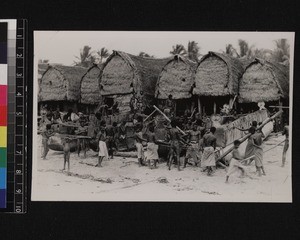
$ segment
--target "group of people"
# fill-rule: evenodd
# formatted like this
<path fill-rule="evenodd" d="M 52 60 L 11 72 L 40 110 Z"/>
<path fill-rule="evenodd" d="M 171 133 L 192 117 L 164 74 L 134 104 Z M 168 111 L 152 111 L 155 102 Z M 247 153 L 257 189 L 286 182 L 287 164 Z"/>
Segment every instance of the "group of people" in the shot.
<path fill-rule="evenodd" d="M 216 169 L 217 159 L 216 155 L 217 139 L 215 135 L 217 129 L 196 116 L 190 116 L 190 112 L 178 118 L 171 116 L 174 109 L 172 98 L 170 95 L 163 110 L 166 119 L 170 117 L 170 122 L 166 121 L 165 127 L 167 128 L 165 139 L 158 139 L 156 133 L 156 127 L 154 119 L 145 124 L 143 116 L 136 117 L 134 124 L 135 133 L 134 137 L 139 166 L 147 166 L 152 169 L 157 168 L 160 157 L 158 153 L 159 144 L 168 149 L 167 164 L 169 171 L 175 162 L 179 171 L 188 165 L 194 165 L 188 160 L 192 159 L 195 166 L 200 166 L 203 172 L 207 172 L 207 175 L 213 175 Z M 70 122 L 77 124 L 73 133 L 78 136 L 86 136 L 89 138 L 78 138 L 77 150 L 79 155 L 80 151 L 84 149 L 84 157 L 89 148 L 89 144 L 92 140 L 97 145 L 98 155 L 98 160 L 97 167 L 102 167 L 102 163 L 103 159 L 113 158 L 114 153 L 118 148 L 121 141 L 126 142 L 126 126 L 127 122 L 123 121 L 119 124 L 113 121 L 112 125 L 106 123 L 103 119 L 101 113 L 91 113 L 88 117 L 81 113 L 75 113 L 70 109 L 64 116 L 57 108 L 55 111 L 42 109 L 41 114 L 42 118 L 40 124 L 45 127 L 41 130 L 43 149 L 42 158 L 45 159 L 49 150 L 48 143 L 49 138 L 55 134 L 51 125 L 59 123 L 63 124 Z M 234 171 L 239 170 L 244 174 L 245 172 L 245 165 L 249 165 L 254 159 L 256 170 L 259 176 L 266 174 L 263 164 L 263 153 L 262 144 L 264 135 L 258 127 L 257 121 L 253 121 L 250 128 L 246 129 L 238 129 L 242 131 L 248 131 L 250 134 L 246 148 L 245 154 L 241 154 L 239 148 L 241 143 L 238 140 L 234 141 L 234 148 L 226 177 L 226 183 Z M 69 168 L 70 148 L 70 139 L 64 140 L 64 169 L 67 162 Z M 286 154 L 288 147 L 288 127 L 285 127 L 283 133 L 286 137 L 282 160 L 282 166 L 285 165 Z M 181 164 L 180 158 L 184 159 Z"/>

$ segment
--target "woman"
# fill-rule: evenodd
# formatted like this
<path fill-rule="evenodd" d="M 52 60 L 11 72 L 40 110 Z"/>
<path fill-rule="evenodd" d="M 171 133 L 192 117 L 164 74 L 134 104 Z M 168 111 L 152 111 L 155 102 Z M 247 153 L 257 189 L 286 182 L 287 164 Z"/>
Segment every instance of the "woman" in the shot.
<path fill-rule="evenodd" d="M 248 137 L 248 141 L 245 151 L 245 158 L 248 158 L 254 155 L 255 148 L 253 144 L 253 134 L 255 133 L 256 129 L 256 128 L 252 126 L 252 127 L 249 128 L 249 133 L 251 134 L 249 138 Z M 250 165 L 253 159 L 250 159 L 247 164 L 248 165 Z"/>
<path fill-rule="evenodd" d="M 98 134 L 97 138 L 99 142 L 99 152 L 98 157 L 99 155 L 98 161 L 98 165 L 97 163 L 96 167 L 102 167 L 102 164 L 101 166 L 104 156 L 108 161 L 108 152 L 106 144 L 106 133 L 105 126 L 102 125 Z"/>
<path fill-rule="evenodd" d="M 153 167 L 156 168 L 157 168 L 157 163 L 159 158 L 158 153 L 158 146 L 156 143 L 156 137 L 154 131 L 154 126 L 150 126 L 149 129 L 147 136 L 147 150 L 145 154 L 146 156 L 147 162 L 148 160 L 148 165 L 150 169 L 152 168 L 151 163 L 152 160 L 153 162 Z"/>
<path fill-rule="evenodd" d="M 254 148 L 254 158 L 257 171 L 259 176 L 264 175 L 266 175 L 265 170 L 264 172 L 263 161 L 263 152 L 262 145 L 263 139 L 263 134 L 261 131 L 257 131 L 252 135 L 252 139 L 251 140 Z"/>

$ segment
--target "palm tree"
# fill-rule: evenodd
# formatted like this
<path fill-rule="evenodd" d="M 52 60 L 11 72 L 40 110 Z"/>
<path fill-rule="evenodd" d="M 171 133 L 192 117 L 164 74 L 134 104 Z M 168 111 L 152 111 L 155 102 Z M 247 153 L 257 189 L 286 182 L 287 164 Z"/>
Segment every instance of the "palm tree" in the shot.
<path fill-rule="evenodd" d="M 76 66 L 89 67 L 91 63 L 90 61 L 91 53 L 90 51 L 91 49 L 92 48 L 86 45 L 80 50 L 80 56 L 75 56 L 76 59 L 78 59 L 78 61 L 74 61 L 74 65 Z"/>
<path fill-rule="evenodd" d="M 274 61 L 288 65 L 289 64 L 290 52 L 290 46 L 287 40 L 288 39 L 279 39 L 274 41 L 275 43 L 275 47 L 276 47 L 274 51 L 273 50 L 272 59 Z"/>
<path fill-rule="evenodd" d="M 102 47 L 101 49 L 97 51 L 98 56 L 99 54 L 100 60 L 100 62 L 101 64 L 103 59 L 108 57 L 110 55 L 108 51 L 105 47 Z"/>
<path fill-rule="evenodd" d="M 198 62 L 198 59 L 200 55 L 199 51 L 200 49 L 198 45 L 199 44 L 194 41 L 189 41 L 188 43 L 188 47 L 187 54 L 189 59 L 193 61 Z"/>
<path fill-rule="evenodd" d="M 233 57 L 240 57 L 238 53 L 237 54 L 237 50 L 231 45 L 233 44 L 227 44 L 225 48 L 225 52 L 224 53 Z"/>
<path fill-rule="evenodd" d="M 138 56 L 146 58 L 154 58 L 154 56 L 153 55 L 149 55 L 149 54 L 142 51 L 142 52 L 139 53 Z"/>
<path fill-rule="evenodd" d="M 169 54 L 176 55 L 186 56 L 187 52 L 183 45 L 181 44 L 176 44 L 176 46 L 172 46 L 173 50 L 169 52 L 171 53 Z"/>

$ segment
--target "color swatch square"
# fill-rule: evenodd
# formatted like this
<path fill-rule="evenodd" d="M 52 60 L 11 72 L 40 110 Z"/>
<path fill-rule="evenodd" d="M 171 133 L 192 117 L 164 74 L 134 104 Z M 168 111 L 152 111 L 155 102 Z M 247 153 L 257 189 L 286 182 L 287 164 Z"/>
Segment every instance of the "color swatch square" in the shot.
<path fill-rule="evenodd" d="M 0 127 L 0 147 L 5 148 L 7 147 L 7 127 L 1 126 Z"/>
<path fill-rule="evenodd" d="M 7 106 L 1 106 L 0 104 L 0 126 L 7 126 Z"/>
<path fill-rule="evenodd" d="M 7 104 L 7 85 L 0 85 L 0 106 L 3 105 L 1 106 L 6 106 Z"/>
<path fill-rule="evenodd" d="M 0 168 L 0 189 L 6 189 L 6 178 L 7 178 L 6 176 L 7 168 Z"/>
<path fill-rule="evenodd" d="M 0 208 L 6 208 L 6 189 L 0 189 Z"/>
<path fill-rule="evenodd" d="M 5 148 L 0 148 L 0 168 L 6 168 L 7 166 L 7 149 Z"/>
<path fill-rule="evenodd" d="M 7 85 L 8 79 L 8 65 L 6 64 L 0 64 L 0 85 Z"/>

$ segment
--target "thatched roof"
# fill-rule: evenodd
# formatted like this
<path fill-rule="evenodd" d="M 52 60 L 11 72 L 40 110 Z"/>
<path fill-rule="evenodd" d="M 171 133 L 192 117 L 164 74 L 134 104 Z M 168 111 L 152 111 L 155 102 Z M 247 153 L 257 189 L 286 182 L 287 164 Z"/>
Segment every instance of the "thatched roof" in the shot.
<path fill-rule="evenodd" d="M 195 87 L 192 92 L 197 95 L 204 96 L 221 96 L 236 95 L 238 92 L 238 83 L 243 73 L 244 69 L 243 64 L 239 60 L 228 55 L 214 52 L 210 52 L 201 58 L 195 76 Z"/>
<path fill-rule="evenodd" d="M 192 89 L 194 84 L 195 72 L 197 67 L 197 63 L 179 55 L 175 55 L 172 59 L 169 60 L 163 68 L 159 76 L 156 86 L 155 96 L 159 99 L 167 99 L 170 94 L 173 96 L 173 99 L 181 99 L 190 98 L 192 95 Z"/>
<path fill-rule="evenodd" d="M 94 65 L 88 69 L 86 73 L 83 76 L 81 80 L 80 89 L 80 102 L 84 104 L 91 104 L 93 105 L 98 104 L 101 102 L 102 98 L 100 94 L 99 84 L 98 83 L 101 71 L 103 67 L 103 64 L 99 65 Z"/>
<path fill-rule="evenodd" d="M 47 69 L 42 76 L 40 84 L 39 95 L 39 101 L 78 101 L 80 97 L 80 83 L 83 75 L 86 73 L 87 69 L 80 67 L 70 66 L 54 65 L 56 66 L 49 65 Z"/>
<path fill-rule="evenodd" d="M 102 95 L 129 94 L 135 92 L 139 94 L 141 90 L 146 95 L 154 96 L 156 83 L 160 72 L 163 67 L 170 59 L 163 59 L 145 58 L 136 56 L 119 51 L 113 51 L 104 64 L 103 70 L 101 71 L 100 82 L 99 80 L 101 96 Z"/>
<path fill-rule="evenodd" d="M 276 101 L 282 98 L 287 98 L 289 95 L 289 70 L 287 66 L 281 64 L 263 60 L 256 58 L 247 67 L 240 81 L 239 88 L 239 102 L 243 103 L 252 102 L 258 102 L 262 101 L 266 102 L 271 101 Z"/>

